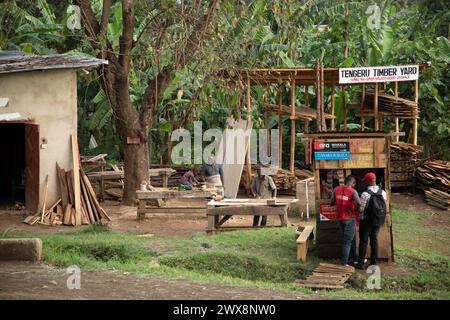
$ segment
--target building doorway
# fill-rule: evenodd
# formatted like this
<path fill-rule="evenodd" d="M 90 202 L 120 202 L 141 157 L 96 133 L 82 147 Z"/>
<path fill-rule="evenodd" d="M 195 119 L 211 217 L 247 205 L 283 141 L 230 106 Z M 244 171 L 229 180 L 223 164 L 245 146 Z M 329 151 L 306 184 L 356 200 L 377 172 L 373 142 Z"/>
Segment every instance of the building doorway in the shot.
<path fill-rule="evenodd" d="M 0 128 L 0 207 L 8 207 L 12 206 L 17 202 L 25 204 L 28 210 L 35 212 L 38 208 L 39 196 L 39 128 L 37 124 L 22 122 L 2 122 Z"/>

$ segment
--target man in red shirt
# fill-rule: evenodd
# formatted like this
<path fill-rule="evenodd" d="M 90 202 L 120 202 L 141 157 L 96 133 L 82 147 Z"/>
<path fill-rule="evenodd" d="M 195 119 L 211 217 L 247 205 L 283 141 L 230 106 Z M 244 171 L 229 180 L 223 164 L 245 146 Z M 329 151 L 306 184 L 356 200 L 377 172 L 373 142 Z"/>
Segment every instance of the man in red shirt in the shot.
<path fill-rule="evenodd" d="M 352 176 L 347 176 L 345 180 L 345 185 L 339 186 L 334 189 L 331 204 L 336 207 L 336 218 L 343 235 L 343 249 L 341 259 L 341 264 L 348 266 L 349 255 L 355 263 L 358 261 L 355 244 L 355 227 L 356 229 L 355 221 L 361 202 L 357 192 L 354 188 L 356 185 L 356 179 Z"/>

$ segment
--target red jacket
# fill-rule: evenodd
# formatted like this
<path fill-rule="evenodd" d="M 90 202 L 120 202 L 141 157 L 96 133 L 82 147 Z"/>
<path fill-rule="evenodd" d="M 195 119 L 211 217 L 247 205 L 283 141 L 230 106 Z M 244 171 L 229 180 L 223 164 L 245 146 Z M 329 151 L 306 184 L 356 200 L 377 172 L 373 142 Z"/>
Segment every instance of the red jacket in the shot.
<path fill-rule="evenodd" d="M 334 189 L 333 194 L 335 202 L 336 214 L 336 218 L 339 220 L 344 220 L 352 218 L 355 218 L 356 214 L 355 210 L 356 206 L 352 198 L 352 196 L 355 191 L 352 187 L 344 185 L 340 185 Z"/>

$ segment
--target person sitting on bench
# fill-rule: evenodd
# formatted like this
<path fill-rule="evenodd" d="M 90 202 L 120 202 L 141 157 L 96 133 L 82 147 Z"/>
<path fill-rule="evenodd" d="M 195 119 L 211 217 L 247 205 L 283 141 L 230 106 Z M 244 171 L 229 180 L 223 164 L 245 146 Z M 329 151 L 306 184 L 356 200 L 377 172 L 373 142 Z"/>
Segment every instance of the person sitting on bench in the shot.
<path fill-rule="evenodd" d="M 265 199 L 276 198 L 277 191 L 276 186 L 272 178 L 267 174 L 267 170 L 260 167 L 258 167 L 257 171 L 257 175 L 252 181 L 251 189 L 253 196 L 259 199 Z M 253 227 L 258 226 L 259 222 L 260 216 L 254 216 L 253 223 Z M 267 222 L 267 216 L 263 216 L 261 220 L 261 226 L 266 226 Z"/>

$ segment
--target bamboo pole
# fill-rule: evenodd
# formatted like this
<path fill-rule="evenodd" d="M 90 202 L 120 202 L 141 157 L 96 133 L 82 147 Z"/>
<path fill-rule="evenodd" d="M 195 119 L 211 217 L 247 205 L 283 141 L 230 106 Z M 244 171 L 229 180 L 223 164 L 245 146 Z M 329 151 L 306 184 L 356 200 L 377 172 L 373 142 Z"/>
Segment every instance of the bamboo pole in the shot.
<path fill-rule="evenodd" d="M 413 121 L 413 144 L 416 145 L 417 145 L 418 132 L 418 120 L 416 117 Z M 418 103 L 418 95 L 419 93 L 418 80 L 415 80 L 414 83 L 414 92 L 415 102 Z"/>
<path fill-rule="evenodd" d="M 295 150 L 295 118 L 294 120 L 295 114 L 295 79 L 292 80 L 291 91 L 291 136 L 290 157 L 290 169 L 291 173 L 294 173 Z"/>
<path fill-rule="evenodd" d="M 247 115 L 247 122 L 251 121 L 251 92 L 250 79 L 251 78 L 247 77 L 247 93 L 246 97 Z M 247 169 L 248 181 L 251 181 L 252 174 L 251 161 L 251 149 L 250 144 L 251 140 L 249 136 L 249 138 L 246 156 Z"/>
<path fill-rule="evenodd" d="M 336 85 L 332 84 L 331 101 L 331 114 L 334 116 L 335 114 L 335 86 Z M 335 121 L 334 117 L 331 120 L 331 130 L 334 131 L 335 129 Z"/>
<path fill-rule="evenodd" d="M 278 148 L 279 146 L 278 153 L 278 161 L 280 169 L 282 168 L 282 152 L 283 134 L 283 130 L 282 113 L 281 109 L 282 105 L 282 87 L 280 84 L 278 95 L 278 125 L 279 135 Z"/>
<path fill-rule="evenodd" d="M 378 111 L 378 83 L 375 83 L 374 86 L 374 130 L 377 131 L 379 130 Z"/>

